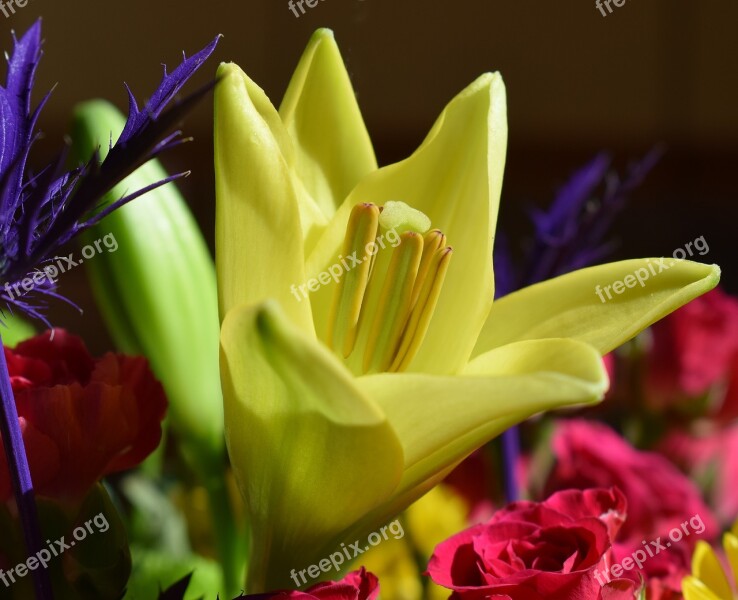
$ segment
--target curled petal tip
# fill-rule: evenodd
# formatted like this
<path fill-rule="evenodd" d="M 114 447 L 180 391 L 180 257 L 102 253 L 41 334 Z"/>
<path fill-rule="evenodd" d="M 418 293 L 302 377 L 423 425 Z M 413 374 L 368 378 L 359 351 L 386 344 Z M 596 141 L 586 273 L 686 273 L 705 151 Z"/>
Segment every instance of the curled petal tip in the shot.
<path fill-rule="evenodd" d="M 335 35 L 333 30 L 329 28 L 318 28 L 311 37 L 311 42 L 313 42 L 325 39 L 335 40 Z"/>

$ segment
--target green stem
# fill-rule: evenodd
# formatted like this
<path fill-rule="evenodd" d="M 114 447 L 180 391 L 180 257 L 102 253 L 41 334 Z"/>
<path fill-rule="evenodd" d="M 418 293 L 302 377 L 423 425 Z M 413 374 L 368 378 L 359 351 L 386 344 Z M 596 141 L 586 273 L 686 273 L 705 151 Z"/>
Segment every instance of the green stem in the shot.
<path fill-rule="evenodd" d="M 236 519 L 225 478 L 225 473 L 221 473 L 219 477 L 208 476 L 203 482 L 208 495 L 210 511 L 215 533 L 217 550 L 224 576 L 224 585 L 229 596 L 239 593 L 243 588 L 247 551 L 247 535 Z"/>
<path fill-rule="evenodd" d="M 160 442 L 156 449 L 141 463 L 140 468 L 145 475 L 153 480 L 159 479 L 162 477 L 164 466 L 164 461 L 168 436 L 169 428 L 168 424 L 169 420 L 168 416 L 162 424 L 162 433 Z"/>
<path fill-rule="evenodd" d="M 245 525 L 239 524 L 226 482 L 226 469 L 225 444 L 215 449 L 204 444 L 190 444 L 181 444 L 180 449 L 185 461 L 206 490 L 218 557 L 223 573 L 225 592 L 228 596 L 239 593 L 243 589 L 248 553 L 248 537 Z"/>

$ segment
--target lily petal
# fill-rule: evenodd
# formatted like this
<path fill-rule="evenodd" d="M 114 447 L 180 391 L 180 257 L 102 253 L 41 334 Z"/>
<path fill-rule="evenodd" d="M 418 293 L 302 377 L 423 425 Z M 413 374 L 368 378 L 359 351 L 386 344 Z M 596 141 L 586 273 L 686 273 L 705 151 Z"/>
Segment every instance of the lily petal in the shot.
<path fill-rule="evenodd" d="M 216 254 L 216 263 L 221 320 L 232 307 L 246 303 L 258 303 L 270 298 L 279 299 L 290 318 L 306 332 L 313 332 L 309 298 L 299 302 L 290 294 L 291 286 L 299 286 L 304 280 L 303 235 L 295 180 L 291 166 L 293 153 L 290 140 L 277 112 L 261 89 L 235 64 L 222 64 L 218 71 L 219 82 L 215 94 Z"/>
<path fill-rule="evenodd" d="M 445 279 L 445 283 L 423 344 L 409 370 L 433 373 L 456 373 L 466 363 L 489 312 L 494 292 L 491 255 L 506 153 L 507 131 L 505 87 L 501 75 L 489 73 L 479 78 L 449 103 L 422 144 L 411 157 L 369 175 L 358 184 L 341 207 L 308 260 L 307 273 L 318 273 L 336 262 L 351 208 L 359 202 L 372 202 L 380 205 L 392 200 L 401 200 L 429 216 L 433 225 L 445 233 L 455 255 Z M 325 323 L 329 307 L 327 301 L 314 305 L 316 323 Z"/>
<path fill-rule="evenodd" d="M 692 566 L 693 576 L 705 583 L 710 590 L 719 598 L 729 599 L 733 597 L 732 589 L 723 569 L 720 561 L 711 547 L 705 541 L 700 541 L 695 548 L 692 560 Z"/>
<path fill-rule="evenodd" d="M 384 373 L 360 378 L 358 383 L 383 409 L 402 443 L 405 460 L 405 470 L 402 481 L 390 501 L 379 507 L 369 518 L 387 519 L 419 497 L 468 454 L 509 427 L 539 412 L 597 401 L 603 396 L 609 382 L 598 351 L 586 344 L 566 339 L 548 339 L 521 342 L 495 349 L 470 362 L 459 377 L 449 377 L 407 373 L 399 374 Z"/>
<path fill-rule="evenodd" d="M 723 545 L 726 557 L 731 570 L 730 573 L 732 576 L 734 581 L 738 581 L 738 538 L 732 533 L 725 533 L 723 539 Z"/>
<path fill-rule="evenodd" d="M 406 479 L 415 480 L 414 471 L 422 472 L 421 478 L 437 470 L 439 466 L 461 458 L 486 442 L 512 423 L 521 421 L 539 412 L 599 400 L 607 388 L 608 380 L 599 353 L 589 345 L 568 339 L 547 339 L 521 342 L 494 349 L 470 362 L 459 377 L 450 377 L 416 374 L 381 374 L 359 378 L 360 386 L 382 407 L 403 445 Z M 418 420 L 419 410 L 426 416 Z"/>
<path fill-rule="evenodd" d="M 661 259 L 631 259 L 580 270 L 522 289 L 495 302 L 474 351 L 474 356 L 517 340 L 558 337 L 568 337 L 588 343 L 604 354 L 624 343 L 655 322 L 688 302 L 714 288 L 720 280 L 719 266 L 686 261 L 665 260 L 666 269 L 659 273 Z M 608 300 L 603 289 L 629 277 L 633 277 L 635 287 L 625 289 L 620 295 L 611 292 L 612 300 Z M 644 279 L 644 286 L 636 284 L 636 272 Z M 597 289 L 603 292 L 604 303 L 598 295 Z M 651 276 L 651 266 L 657 274 Z"/>
<path fill-rule="evenodd" d="M 329 220 L 360 179 L 378 168 L 373 147 L 359 108 L 351 83 L 332 31 L 327 29 L 320 29 L 312 36 L 288 87 L 279 111 L 283 122 L 295 145 L 295 169 L 306 189 Z"/>
<path fill-rule="evenodd" d="M 685 600 L 725 600 L 711 591 L 707 586 L 698 579 L 691 575 L 686 577 L 682 581 L 682 590 Z"/>
<path fill-rule="evenodd" d="M 254 526 L 254 544 L 249 585 L 261 591 L 290 587 L 289 570 L 323 557 L 323 545 L 390 495 L 400 480 L 403 462 L 402 446 L 381 410 L 357 389 L 349 372 L 324 346 L 302 333 L 284 315 L 275 302 L 257 306 L 243 306 L 228 312 L 221 328 L 221 368 L 225 408 L 226 435 L 229 451 Z"/>

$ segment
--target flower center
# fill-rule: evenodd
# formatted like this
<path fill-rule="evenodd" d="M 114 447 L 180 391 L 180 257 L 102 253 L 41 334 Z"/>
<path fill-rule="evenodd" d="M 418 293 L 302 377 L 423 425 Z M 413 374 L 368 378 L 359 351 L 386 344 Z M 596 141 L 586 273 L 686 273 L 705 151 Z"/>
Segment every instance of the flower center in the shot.
<path fill-rule="evenodd" d="M 370 203 L 355 205 L 350 216 L 340 259 L 346 267 L 345 256 L 352 262 L 351 268 L 347 268 L 335 289 L 327 334 L 327 343 L 357 374 L 405 370 L 416 354 L 424 338 L 437 303 L 452 253 L 452 248 L 446 245 L 446 236 L 437 229 L 430 230 L 431 222 L 427 216 L 402 202 L 389 201 L 382 208 Z"/>

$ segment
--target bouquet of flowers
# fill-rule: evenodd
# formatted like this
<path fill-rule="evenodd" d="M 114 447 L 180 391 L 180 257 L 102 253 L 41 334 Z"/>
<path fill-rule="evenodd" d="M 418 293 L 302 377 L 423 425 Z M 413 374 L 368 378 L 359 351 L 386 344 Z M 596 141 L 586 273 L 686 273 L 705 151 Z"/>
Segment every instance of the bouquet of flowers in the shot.
<path fill-rule="evenodd" d="M 165 75 L 143 108 L 130 91 L 127 118 L 103 99 L 80 104 L 72 118 L 70 144 L 51 165 L 34 170 L 27 165 L 41 107 L 31 105 L 31 92 L 41 53 L 40 22 L 11 43 L 6 84 L 0 88 L 0 261 L 4 354 L 0 364 L 1 429 L 0 470 L 0 598 L 252 598 L 593 600 L 734 598 L 738 571 L 738 498 L 731 487 L 738 441 L 738 301 L 717 288 L 721 270 L 700 260 L 710 249 L 703 235 L 667 257 L 607 262 L 610 228 L 629 195 L 659 160 L 658 148 L 619 176 L 604 153 L 574 173 L 547 210 L 532 211 L 533 234 L 526 245 L 496 227 L 507 143 L 506 89 L 500 73 L 484 73 L 449 102 L 417 150 L 401 161 L 380 168 L 333 32 L 319 29 L 310 39 L 277 110 L 261 88 L 233 62 L 219 65 L 211 84 L 182 99 L 179 91 L 216 49 L 218 38 Z M 214 102 L 216 260 L 173 182 L 188 173 L 167 174 L 156 158 L 187 140 L 176 128 L 189 107 L 212 93 Z M 47 302 L 63 301 L 63 273 L 83 263 L 115 347 L 101 357 L 92 357 L 81 338 L 48 322 Z"/>

